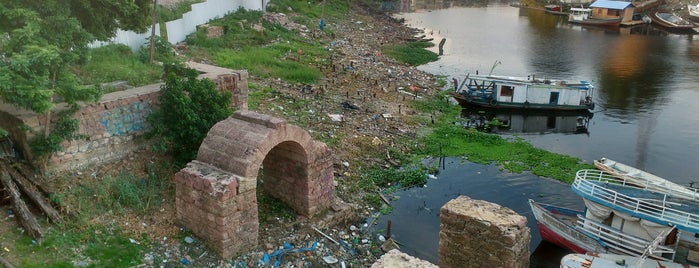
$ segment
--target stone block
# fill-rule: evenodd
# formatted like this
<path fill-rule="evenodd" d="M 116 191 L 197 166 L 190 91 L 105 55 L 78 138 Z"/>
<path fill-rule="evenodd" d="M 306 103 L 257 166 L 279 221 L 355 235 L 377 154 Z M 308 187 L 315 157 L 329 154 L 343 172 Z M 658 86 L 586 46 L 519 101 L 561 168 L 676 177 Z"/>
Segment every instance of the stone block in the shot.
<path fill-rule="evenodd" d="M 528 267 L 530 232 L 526 224 L 526 218 L 516 213 L 512 210 L 492 203 L 471 199 L 465 196 L 460 196 L 444 205 L 440 210 L 440 237 L 438 253 L 438 263 L 440 267 Z"/>

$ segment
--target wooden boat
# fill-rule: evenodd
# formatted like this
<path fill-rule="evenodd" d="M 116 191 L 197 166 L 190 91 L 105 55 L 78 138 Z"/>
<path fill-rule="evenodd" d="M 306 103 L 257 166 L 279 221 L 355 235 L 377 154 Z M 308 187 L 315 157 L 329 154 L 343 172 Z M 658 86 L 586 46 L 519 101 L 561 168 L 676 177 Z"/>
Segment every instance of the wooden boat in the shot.
<path fill-rule="evenodd" d="M 501 109 L 547 110 L 570 111 L 581 111 L 594 109 L 594 104 L 592 100 L 593 85 L 585 81 L 567 81 L 536 78 L 532 75 L 527 77 L 519 77 L 484 75 L 468 75 L 451 95 L 462 105 L 473 105 Z"/>
<path fill-rule="evenodd" d="M 569 23 L 577 24 L 594 26 L 609 27 L 618 27 L 622 21 L 622 17 L 604 18 L 595 18 L 591 17 L 592 9 L 588 8 L 571 8 L 568 19 Z"/>
<path fill-rule="evenodd" d="M 691 267 L 686 264 L 681 264 L 669 261 L 657 260 L 649 260 L 649 258 L 658 248 L 666 236 L 674 230 L 674 228 L 669 228 L 659 233 L 653 241 L 647 245 L 641 256 L 633 256 L 618 254 L 613 254 L 593 252 L 589 252 L 585 254 L 576 253 L 567 255 L 562 258 L 560 263 L 560 267 L 565 268 L 606 268 L 621 267 L 654 268 L 670 268 Z"/>
<path fill-rule="evenodd" d="M 679 33 L 687 33 L 696 32 L 695 28 L 697 27 L 695 24 L 680 17 L 672 13 L 660 12 L 653 12 L 650 16 L 653 24 L 657 25 L 667 30 Z"/>
<path fill-rule="evenodd" d="M 540 234 L 543 240 L 550 242 L 575 253 L 583 253 L 591 252 L 620 254 L 632 256 L 642 256 L 651 240 L 638 237 L 621 231 L 608 225 L 584 217 L 584 212 L 552 205 L 548 204 L 539 203 L 530 199 L 529 203 L 536 220 Z M 674 249 L 665 246 L 661 246 L 650 257 L 656 259 L 664 259 L 660 254 L 674 254 Z"/>
<path fill-rule="evenodd" d="M 647 189 L 651 191 L 663 191 L 667 189 L 673 189 L 668 194 L 678 197 L 696 201 L 699 201 L 699 189 L 684 186 L 677 184 L 658 176 L 640 169 L 606 158 L 601 158 L 601 159 L 593 161 L 596 168 L 603 171 L 613 174 L 621 178 L 625 178 L 628 184 Z"/>
<path fill-rule="evenodd" d="M 699 21 L 699 4 L 695 5 L 688 5 L 688 10 L 689 18 L 695 21 Z"/>
<path fill-rule="evenodd" d="M 638 257 L 614 254 L 599 254 L 595 253 L 585 254 L 580 254 L 579 253 L 566 255 L 561 259 L 560 268 L 622 268 L 626 267 L 649 268 L 684 268 L 697 267 L 684 264 L 681 264 L 668 261 L 648 260 Z"/>
<path fill-rule="evenodd" d="M 561 5 L 556 4 L 552 4 L 550 5 L 545 5 L 544 8 L 545 12 L 556 15 L 568 15 L 568 12 L 563 11 L 563 6 Z"/>
<path fill-rule="evenodd" d="M 655 234 L 668 233 L 660 238 L 660 247 L 667 247 L 672 251 L 662 253 L 658 250 L 652 255 L 660 259 L 686 264 L 694 264 L 699 263 L 699 217 L 699 203 L 693 200 L 676 197 L 683 194 L 671 187 L 665 188 L 658 184 L 653 191 L 632 185 L 637 182 L 629 179 L 629 175 L 621 178 L 614 174 L 598 170 L 585 169 L 577 172 L 571 187 L 574 192 L 582 197 L 586 205 L 585 218 L 601 224 L 625 234 L 634 236 L 649 241 L 656 239 Z M 626 242 L 626 238 L 617 241 L 607 240 L 599 233 L 587 233 L 604 240 L 606 246 L 611 248 L 620 242 Z M 624 255 L 634 255 L 625 253 Z"/>

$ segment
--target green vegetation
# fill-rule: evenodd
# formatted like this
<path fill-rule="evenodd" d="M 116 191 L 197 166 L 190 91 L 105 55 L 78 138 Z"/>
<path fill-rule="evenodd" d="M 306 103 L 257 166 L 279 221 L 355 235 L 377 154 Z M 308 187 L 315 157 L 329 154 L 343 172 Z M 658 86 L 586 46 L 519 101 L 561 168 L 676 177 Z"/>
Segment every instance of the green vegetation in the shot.
<path fill-rule="evenodd" d="M 103 217 L 130 218 L 124 215 L 150 215 L 161 208 L 161 202 L 165 201 L 164 197 L 172 197 L 174 193 L 174 184 L 168 179 L 175 170 L 172 165 L 164 164 L 159 166 L 152 164 L 147 166 L 147 173 L 140 176 L 130 172 L 125 172 L 115 175 L 81 177 L 82 182 L 74 185 L 66 191 L 52 195 L 52 201 L 67 209 L 72 218 L 47 230 L 40 244 L 20 232 L 14 231 L 5 235 L 17 237 L 16 250 L 21 257 L 19 267 L 72 267 L 81 266 L 80 261 L 87 267 L 131 267 L 141 263 L 143 253 L 151 242 L 149 237 L 133 237 L 134 241 L 129 240 L 128 230 L 123 229 L 123 222 L 114 222 L 110 224 L 94 219 Z M 64 177 L 59 179 L 68 183 L 74 178 Z"/>
<path fill-rule="evenodd" d="M 99 84 L 122 80 L 126 81 L 133 86 L 140 86 L 156 82 L 162 77 L 162 66 L 148 64 L 148 49 L 143 49 L 146 55 L 146 59 L 141 59 L 139 54 L 133 53 L 129 47 L 125 45 L 114 44 L 116 45 L 109 45 L 98 48 L 90 49 L 88 56 L 90 60 L 84 64 L 72 66 L 72 71 L 77 74 L 85 84 Z"/>
<path fill-rule="evenodd" d="M 200 29 L 195 33 L 189 36 L 186 41 L 190 44 L 194 55 L 210 58 L 219 66 L 235 69 L 246 69 L 253 75 L 260 77 L 276 77 L 292 82 L 311 84 L 318 80 L 321 76 L 319 68 L 326 64 L 325 60 L 328 56 L 325 45 L 314 39 L 308 39 L 298 35 L 296 31 L 288 30 L 277 24 L 272 24 L 262 20 L 262 12 L 255 11 L 240 10 L 221 19 L 212 21 L 210 25 L 223 27 L 225 34 L 222 38 L 207 38 L 205 29 Z M 258 30 L 251 29 L 255 24 L 265 28 Z"/>
<path fill-rule="evenodd" d="M 421 146 L 417 148 L 415 158 L 420 159 L 426 156 L 466 156 L 470 162 L 489 164 L 495 162 L 512 172 L 530 171 L 534 174 L 570 183 L 574 177 L 576 170 L 588 168 L 595 168 L 590 164 L 584 163 L 578 158 L 551 152 L 537 148 L 520 138 L 509 140 L 496 135 L 484 133 L 462 127 L 460 115 L 461 107 L 457 105 L 450 105 L 446 100 L 447 96 L 444 94 L 435 96 L 427 102 L 416 102 L 415 106 L 424 112 L 439 111 L 435 124 L 431 126 L 431 132 L 421 138 Z"/>
<path fill-rule="evenodd" d="M 196 158 L 197 151 L 212 126 L 231 115 L 234 111 L 230 106 L 232 93 L 228 91 L 218 91 L 214 83 L 210 79 L 197 80 L 198 71 L 173 64 L 167 66 L 165 87 L 161 88 L 160 103 L 160 110 L 155 111 L 148 117 L 148 121 L 152 127 L 152 131 L 146 135 L 150 137 L 158 137 L 155 149 L 160 152 L 167 152 L 173 156 L 179 165 L 183 165 Z"/>
<path fill-rule="evenodd" d="M 429 42 L 420 41 L 422 42 L 412 42 L 401 45 L 391 46 L 387 46 L 382 49 L 383 53 L 396 59 L 402 62 L 415 66 L 424 64 L 435 61 L 439 58 L 438 54 L 431 51 L 424 49 L 433 46 L 433 44 Z"/>

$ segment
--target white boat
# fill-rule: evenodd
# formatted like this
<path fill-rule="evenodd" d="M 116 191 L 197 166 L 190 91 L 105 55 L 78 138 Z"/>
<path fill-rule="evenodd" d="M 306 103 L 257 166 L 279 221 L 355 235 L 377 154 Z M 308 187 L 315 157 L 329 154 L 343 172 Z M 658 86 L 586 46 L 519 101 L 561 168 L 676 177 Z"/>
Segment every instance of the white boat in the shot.
<path fill-rule="evenodd" d="M 570 189 L 584 199 L 586 209 L 582 212 L 574 213 L 538 206 L 531 207 L 539 225 L 540 232 L 553 231 L 554 236 L 545 236 L 542 232 L 542 238 L 550 241 L 548 237 L 562 238 L 563 245 L 577 253 L 595 252 L 645 258 L 694 265 L 699 265 L 699 203 L 690 199 L 678 197 L 677 189 L 671 187 L 665 188 L 661 185 L 655 185 L 653 190 L 638 186 L 638 181 L 629 176 L 620 176 L 604 171 L 593 169 L 585 169 L 577 172 Z M 571 214 L 578 214 L 576 223 L 570 220 Z M 647 246 L 657 244 L 653 251 L 648 251 Z M 539 214 L 549 214 L 542 218 Z"/>
<path fill-rule="evenodd" d="M 675 228 L 669 228 L 657 235 L 655 239 L 648 244 L 641 256 L 633 256 L 618 254 L 611 254 L 595 252 L 589 252 L 585 254 L 568 254 L 561 259 L 560 267 L 565 268 L 604 268 L 625 267 L 648 268 L 687 268 L 692 266 L 685 264 L 681 264 L 669 261 L 649 259 L 652 255 L 660 246 L 660 244 L 668 234 L 672 232 Z"/>
<path fill-rule="evenodd" d="M 451 95 L 462 105 L 473 105 L 498 109 L 539 110 L 572 111 L 583 111 L 595 109 L 592 97 L 594 87 L 591 83 L 584 81 L 569 81 L 537 78 L 533 75 L 522 77 L 487 75 L 473 75 L 469 74 Z"/>
<path fill-rule="evenodd" d="M 699 4 L 695 5 L 688 4 L 688 12 L 690 19 L 697 21 L 699 21 Z"/>
<path fill-rule="evenodd" d="M 669 31 L 680 33 L 690 33 L 697 31 L 694 29 L 698 27 L 693 23 L 684 19 L 676 14 L 664 12 L 654 12 L 650 14 L 653 23 Z"/>
<path fill-rule="evenodd" d="M 592 17 L 592 8 L 571 8 L 568 17 L 568 21 L 571 23 L 585 25 L 597 26 L 608 27 L 618 27 L 622 21 L 622 17 L 602 18 L 596 18 Z"/>
<path fill-rule="evenodd" d="M 665 191 L 666 189 L 670 189 L 673 191 L 667 193 L 676 197 L 685 198 L 690 200 L 699 201 L 699 189 L 684 186 L 677 184 L 658 176 L 640 169 L 606 158 L 601 158 L 601 159 L 593 161 L 596 168 L 611 173 L 627 180 L 627 184 L 648 189 L 652 191 Z"/>
<path fill-rule="evenodd" d="M 630 268 L 634 267 L 639 268 L 684 268 L 697 267 L 668 261 L 648 260 L 638 257 L 613 254 L 598 254 L 594 253 L 588 254 L 582 254 L 577 253 L 573 254 L 568 254 L 561 259 L 560 268 Z"/>
<path fill-rule="evenodd" d="M 646 238 L 641 238 L 621 231 L 608 225 L 584 217 L 585 212 L 537 202 L 530 199 L 529 202 L 537 223 L 540 235 L 542 239 L 569 250 L 572 252 L 584 254 L 589 252 L 622 254 L 632 256 L 642 256 L 646 251 L 647 245 L 652 242 Z M 655 251 L 648 257 L 655 259 L 668 260 L 661 256 L 664 254 L 674 254 L 674 249 L 664 246 L 659 245 Z"/>

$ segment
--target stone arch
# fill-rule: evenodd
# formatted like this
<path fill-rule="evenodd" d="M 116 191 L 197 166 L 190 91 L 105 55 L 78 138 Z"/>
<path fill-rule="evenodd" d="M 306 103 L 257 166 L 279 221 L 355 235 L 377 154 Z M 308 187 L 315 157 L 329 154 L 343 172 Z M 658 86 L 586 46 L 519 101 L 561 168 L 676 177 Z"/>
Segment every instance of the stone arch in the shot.
<path fill-rule="evenodd" d="M 197 159 L 191 162 L 175 175 L 177 211 L 178 220 L 187 228 L 200 237 L 214 250 L 219 252 L 225 258 L 232 257 L 256 246 L 259 227 L 256 192 L 258 171 L 263 168 L 264 192 L 283 201 L 300 214 L 310 217 L 332 206 L 335 201 L 331 150 L 324 143 L 314 140 L 308 132 L 279 118 L 243 110 L 218 123 L 210 130 L 199 149 Z"/>

